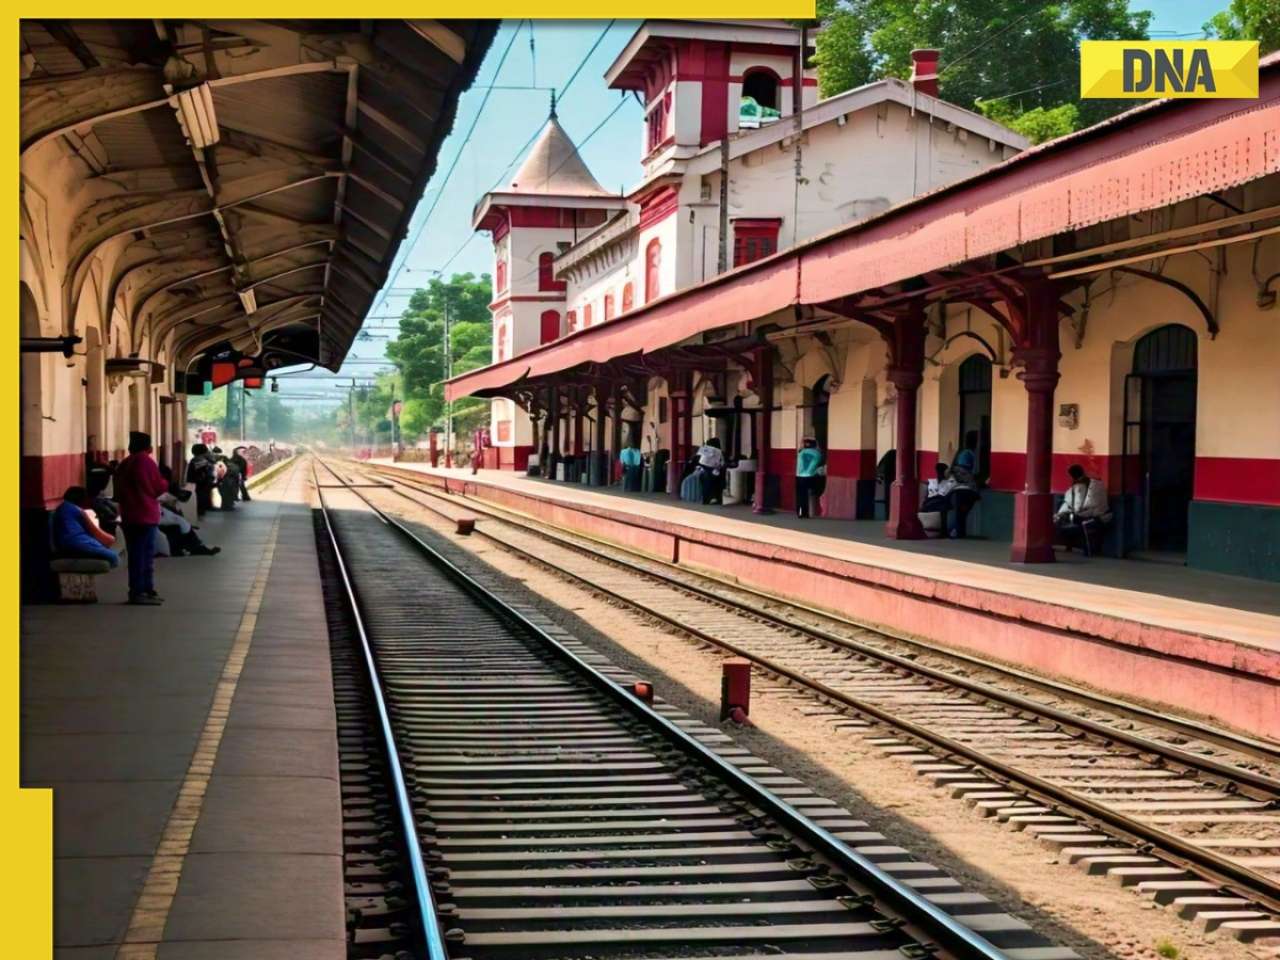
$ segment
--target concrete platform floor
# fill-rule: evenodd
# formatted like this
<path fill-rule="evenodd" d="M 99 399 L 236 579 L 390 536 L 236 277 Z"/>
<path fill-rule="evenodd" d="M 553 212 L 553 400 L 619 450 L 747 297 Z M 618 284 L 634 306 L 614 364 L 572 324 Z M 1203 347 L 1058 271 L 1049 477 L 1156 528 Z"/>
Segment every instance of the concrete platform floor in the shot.
<path fill-rule="evenodd" d="M 1171 564 L 1127 559 L 1090 558 L 1058 551 L 1056 563 L 1031 565 L 1010 562 L 1008 543 L 978 539 L 953 540 L 891 541 L 884 536 L 884 522 L 814 518 L 803 521 L 788 511 L 756 516 L 746 504 L 723 506 L 692 504 L 661 494 L 625 493 L 620 487 L 596 488 L 529 477 L 508 471 L 482 470 L 473 479 L 525 494 L 629 513 L 653 521 L 686 525 L 702 530 L 818 553 L 824 556 L 1013 595 L 1251 645 L 1268 651 L 1280 651 L 1280 586 L 1272 582 L 1217 574 Z M 433 469 L 422 463 L 400 463 L 395 466 L 459 480 L 472 479 L 470 469 Z"/>
<path fill-rule="evenodd" d="M 201 537 L 224 548 L 221 556 L 157 560 L 157 590 L 167 599 L 163 608 L 127 607 L 124 570 L 100 578 L 97 606 L 24 606 L 21 627 L 21 769 L 23 786 L 54 788 L 55 957 L 65 960 L 147 957 L 175 960 L 299 957 L 332 960 L 345 957 L 341 814 L 335 717 L 326 626 L 309 508 L 302 502 L 303 471 L 292 466 L 234 512 L 211 514 L 201 521 Z"/>

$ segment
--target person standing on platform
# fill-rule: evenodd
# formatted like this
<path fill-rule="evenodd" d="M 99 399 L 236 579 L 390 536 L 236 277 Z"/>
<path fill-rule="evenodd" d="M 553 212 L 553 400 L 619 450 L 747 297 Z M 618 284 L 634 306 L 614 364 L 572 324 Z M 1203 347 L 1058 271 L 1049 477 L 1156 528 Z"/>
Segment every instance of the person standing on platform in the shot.
<path fill-rule="evenodd" d="M 811 517 L 811 497 L 815 495 L 824 456 L 817 445 L 816 439 L 812 437 L 805 437 L 802 446 L 797 455 L 795 486 L 797 517 L 806 519 Z"/>
<path fill-rule="evenodd" d="M 187 466 L 186 481 L 194 485 L 196 494 L 197 514 L 202 515 L 212 509 L 212 493 L 216 486 L 216 470 L 208 448 L 204 443 L 196 443 L 191 448 L 192 457 Z"/>
<path fill-rule="evenodd" d="M 643 484 L 643 458 L 641 452 L 633 440 L 629 439 L 621 452 L 619 457 L 623 475 L 623 489 L 627 492 L 641 492 Z"/>
<path fill-rule="evenodd" d="M 245 447 L 236 447 L 229 461 L 238 469 L 238 498 L 246 502 L 251 500 L 247 486 L 247 480 L 249 473 L 249 465 L 245 455 Z"/>
<path fill-rule="evenodd" d="M 129 454 L 118 468 L 115 475 L 114 488 L 119 504 L 128 557 L 129 603 L 136 605 L 158 605 L 163 602 L 154 589 L 154 561 L 160 516 L 159 497 L 167 491 L 168 485 L 151 455 L 152 447 L 151 437 L 146 433 L 131 431 L 129 443 Z"/>

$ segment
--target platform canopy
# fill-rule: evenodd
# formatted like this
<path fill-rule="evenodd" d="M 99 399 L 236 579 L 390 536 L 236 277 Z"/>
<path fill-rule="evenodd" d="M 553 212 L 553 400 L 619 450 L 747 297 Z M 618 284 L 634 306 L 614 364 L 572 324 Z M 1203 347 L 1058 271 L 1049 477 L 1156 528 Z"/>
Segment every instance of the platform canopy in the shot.
<path fill-rule="evenodd" d="M 60 315 L 70 334 L 82 296 L 126 312 L 131 344 L 167 345 L 179 371 L 213 347 L 229 343 L 273 366 L 310 361 L 338 369 L 406 234 L 410 216 L 436 166 L 439 147 L 452 128 L 459 96 L 471 83 L 496 30 L 497 21 L 371 20 L 241 21 L 197 20 L 28 20 L 21 23 L 21 145 L 23 166 L 65 164 L 65 197 L 49 197 L 50 221 L 69 225 Z"/>
<path fill-rule="evenodd" d="M 643 306 L 609 323 L 599 323 L 504 361 L 459 376 L 446 383 L 446 397 L 518 395 L 545 383 L 572 380 L 576 371 L 624 357 L 654 357 L 737 324 L 787 315 L 800 327 L 818 328 L 830 315 L 882 327 L 911 306 L 965 302 L 992 313 L 1019 338 L 1014 309 L 1028 287 L 1044 280 L 1063 281 L 1165 254 L 1182 247 L 1244 241 L 1280 229 L 1280 210 L 1243 211 L 1152 236 L 1135 236 L 1119 244 L 1097 244 L 1084 232 L 1097 225 L 1233 188 L 1280 171 L 1280 54 L 1272 54 L 1261 62 L 1259 100 L 1159 100 L 1022 153 L 977 174 Z M 1200 305 L 1213 334 L 1217 321 Z"/>

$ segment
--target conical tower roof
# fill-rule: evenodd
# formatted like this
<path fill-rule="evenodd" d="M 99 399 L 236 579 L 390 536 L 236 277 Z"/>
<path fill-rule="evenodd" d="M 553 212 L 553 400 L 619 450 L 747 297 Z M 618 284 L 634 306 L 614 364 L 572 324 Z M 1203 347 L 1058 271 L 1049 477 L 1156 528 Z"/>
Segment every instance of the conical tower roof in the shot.
<path fill-rule="evenodd" d="M 577 197 L 615 197 L 598 183 L 578 153 L 577 149 L 552 112 L 536 142 L 507 189 L 499 192 L 525 194 Z"/>

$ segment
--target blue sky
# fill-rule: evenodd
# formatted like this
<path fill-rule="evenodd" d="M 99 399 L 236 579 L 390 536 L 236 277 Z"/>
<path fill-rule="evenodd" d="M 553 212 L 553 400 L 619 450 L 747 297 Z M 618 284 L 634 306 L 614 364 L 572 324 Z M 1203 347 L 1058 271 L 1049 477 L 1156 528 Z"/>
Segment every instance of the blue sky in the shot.
<path fill-rule="evenodd" d="M 506 21 L 500 29 L 473 87 L 462 98 L 453 132 L 443 145 L 438 169 L 419 204 L 391 280 L 366 322 L 368 328 L 391 326 L 407 302 L 412 289 L 429 281 L 433 270 L 481 273 L 491 271 L 491 251 L 485 238 L 473 235 L 469 219 L 476 199 L 512 173 L 518 154 L 546 120 L 551 85 L 561 90 L 581 63 L 582 67 L 558 105 L 559 118 L 598 180 L 609 189 L 622 190 L 637 182 L 640 174 L 641 109 L 633 98 L 605 88 L 603 73 L 634 32 L 635 21 L 533 21 L 532 36 L 527 22 Z M 1153 11 L 1152 36 L 1196 34 L 1205 20 L 1228 5 L 1229 0 L 1131 0 L 1132 8 Z M 356 343 L 349 358 L 367 360 L 382 357 L 385 339 Z M 344 376 L 369 376 L 376 368 L 366 363 L 351 363 L 343 369 Z"/>

